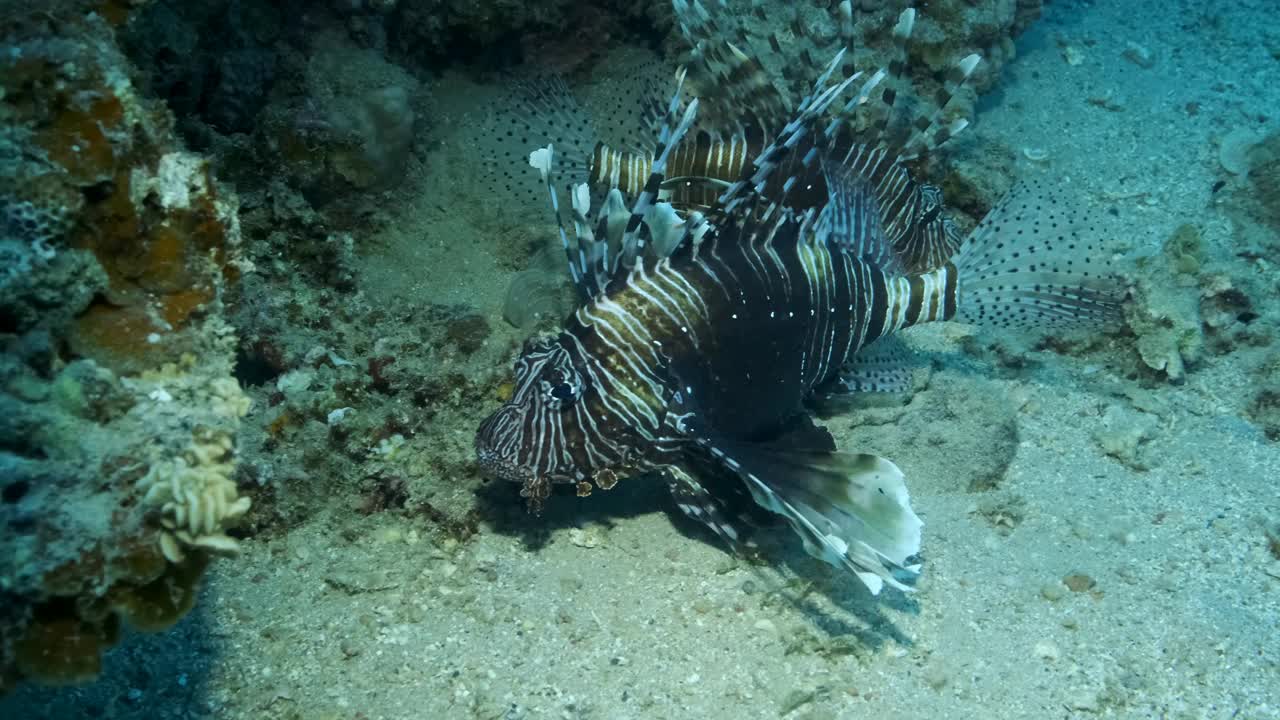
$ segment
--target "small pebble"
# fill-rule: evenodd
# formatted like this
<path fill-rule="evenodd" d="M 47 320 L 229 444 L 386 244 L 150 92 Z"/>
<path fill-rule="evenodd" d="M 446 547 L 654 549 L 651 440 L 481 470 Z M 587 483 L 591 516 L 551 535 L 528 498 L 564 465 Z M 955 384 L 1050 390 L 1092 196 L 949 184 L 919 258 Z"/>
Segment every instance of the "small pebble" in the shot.
<path fill-rule="evenodd" d="M 1129 42 L 1127 47 L 1122 54 L 1125 59 L 1142 68 L 1149 69 L 1155 65 L 1155 60 L 1154 55 L 1150 49 L 1136 43 Z"/>
<path fill-rule="evenodd" d="M 1092 589 L 1096 585 L 1096 581 L 1090 576 L 1086 574 L 1077 572 L 1065 576 L 1062 581 L 1065 586 L 1073 592 L 1085 592 Z"/>
<path fill-rule="evenodd" d="M 1052 602 L 1056 602 L 1064 597 L 1066 590 L 1062 584 L 1058 582 L 1047 583 L 1040 588 L 1040 593 L 1043 598 Z"/>
<path fill-rule="evenodd" d="M 1030 161 L 1040 163 L 1046 163 L 1049 159 L 1049 153 L 1045 150 L 1041 148 L 1029 147 L 1024 147 L 1022 150 L 1024 157 Z"/>
<path fill-rule="evenodd" d="M 589 549 L 599 547 L 602 543 L 599 532 L 594 528 L 583 529 L 577 528 L 571 528 L 568 534 L 571 544 L 580 547 Z"/>
<path fill-rule="evenodd" d="M 946 669 L 939 665 L 935 665 L 925 670 L 924 678 L 927 684 L 935 691 L 941 691 L 949 682 L 950 676 Z"/>
<path fill-rule="evenodd" d="M 1033 653 L 1036 657 L 1046 661 L 1057 661 L 1060 657 L 1060 650 L 1052 641 L 1043 640 L 1036 643 L 1033 647 Z"/>

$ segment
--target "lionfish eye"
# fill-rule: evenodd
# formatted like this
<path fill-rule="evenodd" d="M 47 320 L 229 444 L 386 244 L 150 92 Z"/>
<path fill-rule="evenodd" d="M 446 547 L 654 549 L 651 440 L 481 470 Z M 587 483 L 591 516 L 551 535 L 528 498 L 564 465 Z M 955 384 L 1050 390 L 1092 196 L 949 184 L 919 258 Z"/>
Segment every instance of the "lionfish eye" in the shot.
<path fill-rule="evenodd" d="M 560 383 L 553 386 L 550 391 L 552 397 L 563 402 L 572 401 L 576 396 L 576 389 L 573 385 L 566 383 Z"/>

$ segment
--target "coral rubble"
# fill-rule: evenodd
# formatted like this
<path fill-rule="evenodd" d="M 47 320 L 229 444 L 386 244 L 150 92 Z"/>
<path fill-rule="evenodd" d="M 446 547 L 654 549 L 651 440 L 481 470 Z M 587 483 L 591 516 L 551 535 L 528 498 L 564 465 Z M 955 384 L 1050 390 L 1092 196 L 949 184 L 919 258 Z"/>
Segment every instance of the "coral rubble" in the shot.
<path fill-rule="evenodd" d="M 111 3 L 90 8 L 64 2 L 46 11 L 4 16 L 0 77 L 0 353 L 0 559 L 0 690 L 24 679 L 56 684 L 85 681 L 99 673 L 102 652 L 118 641 L 123 627 L 152 631 L 169 627 L 191 609 L 200 577 L 211 556 L 236 549 L 226 530 L 250 503 L 236 488 L 234 434 L 249 403 L 231 376 L 234 336 L 222 317 L 222 291 L 239 275 L 237 206 L 233 195 L 220 190 L 205 159 L 182 149 L 167 108 L 136 93 L 112 24 L 124 21 L 127 9 Z"/>

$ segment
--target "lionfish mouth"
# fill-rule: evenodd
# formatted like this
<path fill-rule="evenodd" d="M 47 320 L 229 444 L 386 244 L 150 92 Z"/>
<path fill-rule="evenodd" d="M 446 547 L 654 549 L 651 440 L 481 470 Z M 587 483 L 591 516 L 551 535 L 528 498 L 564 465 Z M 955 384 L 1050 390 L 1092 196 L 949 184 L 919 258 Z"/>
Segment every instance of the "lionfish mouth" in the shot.
<path fill-rule="evenodd" d="M 476 450 L 477 462 L 482 472 L 486 475 L 504 481 L 525 483 L 535 480 L 535 475 L 530 468 L 501 455 L 484 445 L 479 437 L 476 442 Z"/>

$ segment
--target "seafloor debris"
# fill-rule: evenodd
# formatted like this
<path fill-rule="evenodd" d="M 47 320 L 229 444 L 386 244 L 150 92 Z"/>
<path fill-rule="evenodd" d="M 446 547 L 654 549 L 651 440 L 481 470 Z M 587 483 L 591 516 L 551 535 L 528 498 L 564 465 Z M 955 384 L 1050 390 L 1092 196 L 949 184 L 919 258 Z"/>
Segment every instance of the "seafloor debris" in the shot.
<path fill-rule="evenodd" d="M 0 692 L 25 679 L 48 683 L 84 682 L 99 673 L 101 652 L 119 640 L 122 624 L 153 632 L 170 626 L 191 609 L 198 581 L 213 553 L 235 550 L 226 528 L 248 505 L 232 478 L 236 455 L 231 439 L 249 403 L 230 374 L 234 338 L 222 318 L 222 291 L 238 275 L 236 202 L 216 185 L 204 158 L 181 150 L 167 109 L 137 96 L 125 60 L 116 48 L 111 23 L 125 16 L 112 2 L 93 13 L 71 2 L 27 16 L 6 15 L 0 61 L 0 212 L 0 468 L 0 578 L 5 612 L 0 613 Z"/>
<path fill-rule="evenodd" d="M 1141 471 L 1149 469 L 1150 463 L 1144 446 L 1152 439 L 1158 426 L 1158 418 L 1153 415 L 1118 404 L 1107 407 L 1100 425 L 1094 430 L 1094 438 L 1104 453 L 1134 470 Z"/>
<path fill-rule="evenodd" d="M 1180 227 L 1165 244 L 1161 254 L 1138 259 L 1134 302 L 1126 306 L 1126 319 L 1137 340 L 1136 347 L 1142 362 L 1149 368 L 1164 375 L 1172 382 L 1182 382 L 1189 367 L 1199 361 L 1204 352 L 1204 340 L 1201 324 L 1199 299 L 1196 285 L 1204 252 L 1199 230 L 1188 225 Z"/>
<path fill-rule="evenodd" d="M 1276 230 L 1280 230 L 1280 132 L 1275 132 L 1264 138 L 1249 149 L 1248 156 L 1248 179 L 1251 183 L 1258 218 Z"/>

